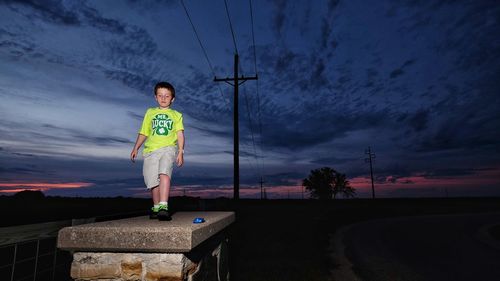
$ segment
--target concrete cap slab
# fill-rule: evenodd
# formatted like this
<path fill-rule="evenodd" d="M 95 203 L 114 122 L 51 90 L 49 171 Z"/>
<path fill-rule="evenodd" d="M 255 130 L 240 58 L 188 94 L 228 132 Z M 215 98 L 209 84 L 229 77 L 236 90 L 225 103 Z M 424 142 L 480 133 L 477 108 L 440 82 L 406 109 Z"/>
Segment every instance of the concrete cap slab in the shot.
<path fill-rule="evenodd" d="M 172 214 L 172 221 L 164 221 L 152 220 L 145 216 L 87 224 L 63 228 L 59 232 L 57 245 L 59 249 L 74 251 L 126 252 L 160 252 L 165 253 L 188 252 L 204 241 L 225 228 L 235 220 L 235 212 L 179 212 Z M 205 223 L 194 224 L 193 220 L 199 216 L 205 219 Z"/>

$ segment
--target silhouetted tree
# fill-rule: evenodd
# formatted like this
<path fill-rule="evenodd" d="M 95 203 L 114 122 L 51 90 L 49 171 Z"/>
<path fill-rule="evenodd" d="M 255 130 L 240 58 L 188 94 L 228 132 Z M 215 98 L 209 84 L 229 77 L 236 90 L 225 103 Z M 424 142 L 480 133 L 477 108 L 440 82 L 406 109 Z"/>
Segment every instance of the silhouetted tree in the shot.
<path fill-rule="evenodd" d="M 355 188 L 351 187 L 349 182 L 346 178 L 346 174 L 338 173 L 338 171 L 335 175 L 333 195 L 334 200 L 335 199 L 337 194 L 339 193 L 343 195 L 343 197 L 347 198 L 356 196 L 355 195 Z"/>
<path fill-rule="evenodd" d="M 43 192 L 39 190 L 24 190 L 14 194 L 14 198 L 18 199 L 29 200 L 37 200 L 45 198 L 45 196 Z"/>
<path fill-rule="evenodd" d="M 335 170 L 328 167 L 325 167 L 320 169 L 312 170 L 307 178 L 303 180 L 303 184 L 306 189 L 311 192 L 311 197 L 321 199 L 331 199 L 333 194 L 334 181 L 335 175 Z"/>
<path fill-rule="evenodd" d="M 306 189 L 311 192 L 311 197 L 321 199 L 329 199 L 336 198 L 337 194 L 340 193 L 345 197 L 354 197 L 355 193 L 354 188 L 350 186 L 349 182 L 346 178 L 345 174 L 340 173 L 329 167 L 323 167 L 323 168 L 312 170 L 307 178 L 303 180 L 303 184 Z"/>

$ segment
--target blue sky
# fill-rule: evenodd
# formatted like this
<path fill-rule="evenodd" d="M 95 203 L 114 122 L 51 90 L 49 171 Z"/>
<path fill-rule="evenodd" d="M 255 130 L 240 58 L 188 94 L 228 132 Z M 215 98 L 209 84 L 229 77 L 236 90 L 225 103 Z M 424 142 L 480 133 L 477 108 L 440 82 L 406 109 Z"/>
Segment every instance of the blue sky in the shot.
<path fill-rule="evenodd" d="M 255 44 L 254 50 L 249 1 L 228 1 L 228 6 L 243 74 L 248 77 L 258 73 L 259 81 L 248 81 L 240 87 L 241 173 L 242 197 L 258 197 L 258 184 L 261 174 L 271 198 L 300 197 L 300 181 L 313 169 L 330 166 L 346 174 L 358 191 L 358 197 L 369 197 L 369 167 L 364 161 L 366 148 L 370 146 L 376 155 L 374 166 L 378 194 L 385 197 L 410 196 L 494 196 L 500 195 L 500 127 L 498 74 L 500 70 L 500 6 L 497 1 L 316 1 L 252 0 Z M 151 89 L 158 80 L 170 81 L 178 90 L 174 108 L 184 114 L 187 141 L 184 167 L 173 172 L 174 193 L 206 197 L 232 196 L 232 86 L 213 82 L 213 75 L 180 1 L 171 1 L 3 1 L 0 6 L 0 190 L 7 194 L 16 190 L 42 188 L 47 194 L 79 196 L 146 196 L 141 175 L 141 163 L 130 164 L 129 155 L 145 110 L 155 104 Z M 235 50 L 224 1 L 184 1 L 217 77 L 232 76 Z"/>

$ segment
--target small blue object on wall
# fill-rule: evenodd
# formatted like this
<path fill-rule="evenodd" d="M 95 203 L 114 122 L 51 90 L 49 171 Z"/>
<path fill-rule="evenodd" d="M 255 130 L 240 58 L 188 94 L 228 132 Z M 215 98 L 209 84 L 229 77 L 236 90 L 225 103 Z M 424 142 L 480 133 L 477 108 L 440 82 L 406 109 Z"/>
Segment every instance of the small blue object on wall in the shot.
<path fill-rule="evenodd" d="M 198 217 L 194 219 L 193 222 L 193 223 L 197 224 L 205 222 L 205 219 L 200 217 Z"/>

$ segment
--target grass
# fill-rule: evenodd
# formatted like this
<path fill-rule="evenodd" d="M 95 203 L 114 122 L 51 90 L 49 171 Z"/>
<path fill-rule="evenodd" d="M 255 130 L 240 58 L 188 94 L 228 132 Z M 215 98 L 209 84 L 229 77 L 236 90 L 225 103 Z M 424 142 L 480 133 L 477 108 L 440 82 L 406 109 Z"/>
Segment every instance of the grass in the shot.
<path fill-rule="evenodd" d="M 237 220 L 234 226 L 231 245 L 231 264 L 233 280 L 245 281 L 286 280 L 294 281 L 307 280 L 331 280 L 330 273 L 332 266 L 330 259 L 329 238 L 340 226 L 374 218 L 459 213 L 500 211 L 500 198 L 451 198 L 449 199 L 379 199 L 375 200 L 363 199 L 328 201 L 306 200 L 272 200 L 268 201 L 242 200 L 236 208 Z"/>
<path fill-rule="evenodd" d="M 493 226 L 489 231 L 490 235 L 496 240 L 499 242 L 500 242 L 500 224 Z"/>
<path fill-rule="evenodd" d="M 269 202 L 254 204 L 248 202 L 237 209 L 237 220 L 234 226 L 234 230 L 230 247 L 231 253 L 230 259 L 234 280 L 324 280 L 328 275 L 328 265 L 324 257 L 327 240 L 324 230 L 324 215 L 318 214 L 318 208 L 307 204 L 286 204 L 284 203 L 273 205 Z"/>

